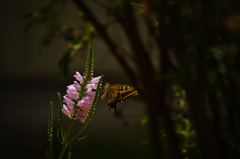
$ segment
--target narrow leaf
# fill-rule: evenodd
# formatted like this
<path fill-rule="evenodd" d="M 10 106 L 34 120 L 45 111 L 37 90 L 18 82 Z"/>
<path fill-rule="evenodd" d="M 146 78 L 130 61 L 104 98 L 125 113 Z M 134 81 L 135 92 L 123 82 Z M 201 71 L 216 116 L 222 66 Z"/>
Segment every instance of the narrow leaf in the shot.
<path fill-rule="evenodd" d="M 71 146 L 75 144 L 81 140 L 86 138 L 88 136 L 83 136 L 85 137 L 79 138 L 72 144 L 71 145 Z"/>
<path fill-rule="evenodd" d="M 86 138 L 88 136 L 85 136 L 83 137 L 76 140 L 79 141 Z"/>
<path fill-rule="evenodd" d="M 64 77 L 68 76 L 67 75 L 69 66 L 71 59 L 70 55 L 71 51 L 72 50 L 67 50 L 61 58 L 58 65 L 59 66 L 60 72 L 63 76 Z"/>
<path fill-rule="evenodd" d="M 59 111 L 59 121 L 60 129 L 61 137 L 61 141 L 63 141 L 63 114 L 62 110 L 63 106 L 61 94 L 58 92 L 58 97 Z"/>
<path fill-rule="evenodd" d="M 148 115 L 146 115 L 139 121 L 138 125 L 141 126 L 142 126 L 148 122 Z"/>
<path fill-rule="evenodd" d="M 57 137 L 60 143 L 62 144 L 62 142 L 60 138 L 59 137 L 59 128 L 57 131 Z"/>

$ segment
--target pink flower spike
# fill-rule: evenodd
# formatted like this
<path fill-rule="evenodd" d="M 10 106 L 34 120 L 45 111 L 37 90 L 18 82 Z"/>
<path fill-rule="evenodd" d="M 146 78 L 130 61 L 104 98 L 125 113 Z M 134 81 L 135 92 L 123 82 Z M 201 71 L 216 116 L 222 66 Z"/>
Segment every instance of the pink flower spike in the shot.
<path fill-rule="evenodd" d="M 67 108 L 72 110 L 73 108 L 74 107 L 72 103 L 67 103 Z"/>
<path fill-rule="evenodd" d="M 72 99 L 68 98 L 68 96 L 66 95 L 62 97 L 65 99 L 63 101 L 64 103 L 69 104 L 69 103 L 73 104 L 73 103 Z"/>
<path fill-rule="evenodd" d="M 87 93 L 89 97 L 93 98 L 94 97 L 96 92 L 94 91 L 91 90 L 93 89 L 89 89 L 83 93 Z"/>
<path fill-rule="evenodd" d="M 81 116 L 82 118 L 82 112 L 78 109 L 76 114 L 75 115 L 76 118 L 79 122 L 80 118 Z"/>
<path fill-rule="evenodd" d="M 83 78 L 79 72 L 75 72 L 77 73 L 73 76 L 81 83 L 83 80 Z"/>
<path fill-rule="evenodd" d="M 83 123 L 85 122 L 85 117 L 83 116 L 81 111 L 79 110 L 81 109 L 78 109 L 76 114 L 75 115 L 77 120 Z"/>
<path fill-rule="evenodd" d="M 78 93 L 74 86 L 73 85 L 69 85 L 71 86 L 68 86 L 67 93 L 67 97 L 73 99 L 78 99 L 79 97 Z"/>
<path fill-rule="evenodd" d="M 77 109 L 77 113 L 75 114 L 79 117 L 80 117 L 84 116 L 82 115 L 82 111 L 79 109 Z"/>
<path fill-rule="evenodd" d="M 89 97 L 86 97 L 84 98 L 76 104 L 78 105 L 78 106 L 82 108 L 82 107 L 86 107 L 87 106 L 89 102 L 87 101 L 89 101 Z"/>
<path fill-rule="evenodd" d="M 79 121 L 83 123 L 85 123 L 86 118 L 85 117 L 81 117 Z"/>
<path fill-rule="evenodd" d="M 93 100 L 94 96 L 90 96 L 89 99 L 89 105 L 91 105 Z"/>
<path fill-rule="evenodd" d="M 90 82 L 90 83 L 94 83 L 97 84 L 98 83 L 101 76 L 100 76 L 93 78 Z"/>
<path fill-rule="evenodd" d="M 73 85 L 76 90 L 79 91 L 81 87 L 79 83 L 76 81 L 75 80 Z"/>
<path fill-rule="evenodd" d="M 70 114 L 71 113 L 74 113 L 74 110 L 73 109 L 69 109 Z"/>
<path fill-rule="evenodd" d="M 71 115 L 70 111 L 68 109 L 64 103 L 63 106 L 62 110 L 64 114 L 70 117 Z"/>
<path fill-rule="evenodd" d="M 96 89 L 97 87 L 97 85 L 93 83 L 89 84 L 87 84 L 86 87 L 88 89 Z"/>
<path fill-rule="evenodd" d="M 83 111 L 82 113 L 83 117 L 87 117 L 88 111 Z"/>

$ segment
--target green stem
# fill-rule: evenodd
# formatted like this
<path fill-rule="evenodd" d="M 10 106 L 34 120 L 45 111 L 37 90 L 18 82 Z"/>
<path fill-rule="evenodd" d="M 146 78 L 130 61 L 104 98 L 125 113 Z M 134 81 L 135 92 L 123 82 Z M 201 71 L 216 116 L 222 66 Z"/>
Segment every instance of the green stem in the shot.
<path fill-rule="evenodd" d="M 52 145 L 52 141 L 51 139 L 50 145 L 51 157 L 51 159 L 53 159 L 53 152 Z"/>
<path fill-rule="evenodd" d="M 62 159 L 65 152 L 67 148 L 68 144 L 65 144 L 60 154 L 59 159 Z"/>
<path fill-rule="evenodd" d="M 82 133 L 87 126 L 89 124 L 84 125 L 84 126 L 78 134 L 71 140 L 70 140 L 68 144 L 70 144 Z"/>
<path fill-rule="evenodd" d="M 61 139 L 62 140 L 61 143 L 63 140 L 63 115 L 62 108 L 63 106 L 61 94 L 58 92 L 58 98 L 59 102 L 58 100 L 59 106 L 59 123 L 60 127 Z"/>
<path fill-rule="evenodd" d="M 72 126 L 74 122 L 74 120 L 73 118 L 70 122 L 70 124 L 67 132 L 66 135 L 64 143 L 64 145 L 61 152 L 59 156 L 59 159 L 62 159 L 65 152 L 69 144 L 68 141 L 70 137 L 71 133 Z"/>

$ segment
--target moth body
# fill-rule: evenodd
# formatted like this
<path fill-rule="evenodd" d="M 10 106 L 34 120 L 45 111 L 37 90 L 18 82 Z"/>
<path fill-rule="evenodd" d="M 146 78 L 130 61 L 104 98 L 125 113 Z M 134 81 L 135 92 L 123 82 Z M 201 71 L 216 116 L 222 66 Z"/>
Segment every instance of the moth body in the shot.
<path fill-rule="evenodd" d="M 102 92 L 104 92 L 104 93 L 101 98 L 102 100 L 105 99 L 109 94 L 108 106 L 109 110 L 115 110 L 116 112 L 116 106 L 117 102 L 120 102 L 122 105 L 123 100 L 133 97 L 138 95 L 138 93 L 136 89 L 134 87 L 122 84 L 113 84 L 111 85 L 107 82 L 104 87 Z"/>

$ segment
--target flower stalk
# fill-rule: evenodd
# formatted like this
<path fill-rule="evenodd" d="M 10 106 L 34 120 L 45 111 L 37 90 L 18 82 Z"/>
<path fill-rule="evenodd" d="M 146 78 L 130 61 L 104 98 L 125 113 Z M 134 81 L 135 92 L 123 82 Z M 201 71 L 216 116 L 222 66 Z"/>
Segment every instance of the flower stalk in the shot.
<path fill-rule="evenodd" d="M 49 143 L 48 147 L 47 152 L 46 154 L 48 159 L 52 159 L 53 157 L 52 141 L 53 135 L 53 104 L 51 100 L 49 107 L 49 112 L 48 127 L 48 133 L 47 131 Z"/>
<path fill-rule="evenodd" d="M 93 48 L 93 40 L 89 48 L 86 65 L 85 70 L 83 76 L 78 72 L 74 75 L 75 79 L 76 79 L 72 85 L 67 86 L 67 94 L 63 98 L 63 102 L 60 93 L 58 93 L 59 109 L 59 119 L 61 143 L 63 146 L 62 150 L 59 156 L 59 159 L 62 159 L 65 153 L 68 148 L 68 158 L 71 158 L 71 149 L 72 145 L 85 138 L 86 137 L 78 138 L 81 134 L 86 128 L 90 122 L 93 116 L 100 90 L 101 82 L 103 76 L 93 77 L 93 65 L 94 61 Z M 83 127 L 77 135 L 73 137 L 71 132 L 73 124 L 79 121 L 83 123 Z M 63 120 L 62 113 L 69 117 L 70 123 L 67 132 L 63 133 Z"/>

